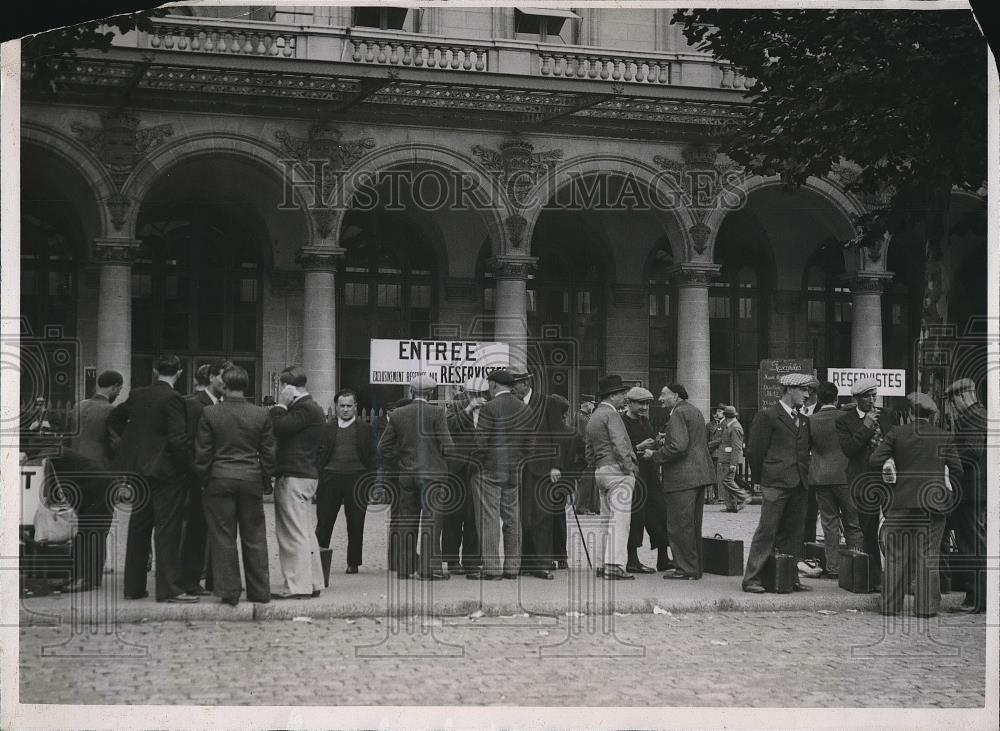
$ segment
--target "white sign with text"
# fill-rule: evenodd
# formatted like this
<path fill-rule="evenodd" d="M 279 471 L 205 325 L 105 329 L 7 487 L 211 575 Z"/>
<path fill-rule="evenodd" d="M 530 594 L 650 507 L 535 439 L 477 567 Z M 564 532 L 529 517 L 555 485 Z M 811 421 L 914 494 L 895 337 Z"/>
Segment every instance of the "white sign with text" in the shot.
<path fill-rule="evenodd" d="M 899 369 L 833 368 L 829 368 L 827 372 L 827 379 L 837 387 L 839 396 L 850 396 L 852 384 L 862 379 L 872 378 L 879 382 L 878 393 L 878 397 L 893 396 L 906 396 L 905 379 L 905 370 Z"/>
<path fill-rule="evenodd" d="M 440 385 L 460 385 L 474 377 L 486 378 L 491 371 L 508 366 L 510 361 L 508 344 L 499 342 L 371 339 L 369 380 L 370 384 L 404 385 L 418 375 L 427 375 Z"/>

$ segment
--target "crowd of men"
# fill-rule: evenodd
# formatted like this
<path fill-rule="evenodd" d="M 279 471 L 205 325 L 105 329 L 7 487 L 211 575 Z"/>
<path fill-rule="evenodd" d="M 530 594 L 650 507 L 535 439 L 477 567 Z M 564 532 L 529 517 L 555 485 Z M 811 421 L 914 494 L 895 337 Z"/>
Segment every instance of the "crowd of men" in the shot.
<path fill-rule="evenodd" d="M 110 476 L 100 487 L 128 484 L 132 494 L 123 581 L 125 599 L 146 598 L 151 544 L 155 540 L 155 600 L 189 604 L 211 594 L 234 606 L 244 591 L 251 602 L 319 597 L 334 524 L 342 508 L 347 526 L 347 574 L 356 574 L 362 564 L 366 507 L 372 502 L 391 503 L 388 567 L 399 579 L 444 580 L 458 574 L 480 582 L 529 577 L 550 581 L 567 563 L 566 507 L 607 517 L 594 567 L 604 580 L 633 580 L 636 574 L 663 573 L 664 580 L 702 579 L 702 523 L 705 502 L 723 501 L 725 512 L 741 512 L 751 499 L 738 472 L 745 458 L 761 488 L 761 517 L 750 547 L 742 588 L 761 593 L 763 569 L 774 552 L 802 556 L 804 539 L 820 514 L 826 550 L 826 576 L 836 577 L 841 538 L 870 557 L 873 570 L 880 573 L 884 553 L 883 612 L 899 613 L 910 580 L 916 580 L 916 614 L 934 615 L 940 602 L 937 551 L 949 526 L 971 571 L 964 608 L 985 611 L 985 412 L 969 379 L 957 380 L 946 393 L 958 416 L 954 435 L 933 424 L 937 406 L 924 394 L 909 395 L 910 420 L 900 426 L 890 412 L 875 407 L 878 383 L 864 379 L 852 386 L 853 403 L 839 408 L 837 387 L 801 373 L 782 377 L 782 398 L 755 417 L 747 444 L 735 407 L 719 403 L 708 423 L 680 383 L 663 387 L 658 400 L 670 414 L 661 432 L 648 419 L 654 395 L 611 374 L 599 380 L 596 398 L 568 423 L 570 403 L 560 395 L 536 393 L 532 373 L 514 366 L 469 381 L 450 403 L 434 404 L 438 383 L 423 375 L 409 382 L 409 394 L 372 425 L 359 421 L 357 395 L 348 388 L 336 393 L 330 419 L 307 392 L 307 375 L 299 365 L 283 370 L 275 404 L 262 408 L 247 401 L 247 371 L 223 360 L 198 368 L 195 393 L 183 397 L 174 388 L 181 374 L 179 358 L 166 354 L 157 361 L 152 385 L 134 389 L 124 403 L 114 406 L 124 379 L 112 370 L 99 375 L 96 395 L 81 404 L 72 442 L 53 467 Z M 101 585 L 110 500 L 81 500 L 81 538 L 69 591 L 85 591 Z M 271 589 L 263 500 L 273 491 L 280 578 L 278 589 Z M 643 565 L 637 555 L 646 534 L 657 555 L 656 568 Z"/>

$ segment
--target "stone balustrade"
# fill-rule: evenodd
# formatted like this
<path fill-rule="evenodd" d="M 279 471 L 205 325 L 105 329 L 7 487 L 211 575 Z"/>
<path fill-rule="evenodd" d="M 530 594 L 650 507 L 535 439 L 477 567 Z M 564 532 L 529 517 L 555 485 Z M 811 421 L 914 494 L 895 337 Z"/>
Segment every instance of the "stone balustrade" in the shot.
<path fill-rule="evenodd" d="M 489 70 L 488 47 L 467 42 L 431 39 L 413 34 L 376 37 L 372 35 L 359 36 L 352 33 L 349 39 L 351 61 L 360 63 L 421 68 L 435 68 L 479 72 Z"/>
<path fill-rule="evenodd" d="M 747 90 L 753 85 L 755 79 L 747 77 L 738 71 L 734 66 L 727 64 L 720 64 L 719 69 L 721 73 L 721 80 L 719 86 L 724 89 Z"/>
<path fill-rule="evenodd" d="M 236 55 L 293 58 L 300 57 L 297 52 L 299 45 L 296 29 L 292 27 L 281 28 L 278 24 L 259 22 L 232 24 L 214 23 L 210 25 L 198 22 L 170 21 L 160 20 L 155 22 L 155 32 L 145 34 L 145 46 L 155 50 L 171 50 L 229 54 Z"/>
<path fill-rule="evenodd" d="M 541 76 L 572 79 L 574 78 L 632 83 L 671 84 L 671 62 L 665 58 L 656 58 L 603 52 L 599 53 L 576 52 L 563 50 L 546 49 L 538 51 L 538 72 Z"/>

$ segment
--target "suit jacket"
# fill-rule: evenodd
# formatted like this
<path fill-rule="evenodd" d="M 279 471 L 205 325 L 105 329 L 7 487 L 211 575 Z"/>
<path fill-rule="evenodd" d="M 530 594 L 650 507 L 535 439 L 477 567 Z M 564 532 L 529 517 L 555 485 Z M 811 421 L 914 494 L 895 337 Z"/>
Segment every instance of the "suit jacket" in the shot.
<path fill-rule="evenodd" d="M 639 471 L 639 476 L 647 486 L 658 488 L 660 484 L 659 475 L 659 467 L 651 460 L 642 459 L 642 455 L 635 447 L 647 439 L 656 437 L 655 431 L 647 417 L 642 417 L 635 419 L 624 413 L 622 420 L 633 448 L 633 452 Z"/>
<path fill-rule="evenodd" d="M 194 472 L 202 484 L 211 479 L 223 479 L 238 480 L 263 485 L 263 479 L 270 479 L 276 465 L 276 442 L 270 414 L 240 397 L 227 397 L 225 401 L 204 410 L 198 424 L 198 430 L 196 439 Z"/>
<path fill-rule="evenodd" d="M 528 408 L 524 403 L 510 392 L 502 392 L 481 407 L 476 438 L 477 445 L 474 456 L 482 466 L 483 470 L 494 474 L 515 476 L 527 455 L 527 437 L 530 433 L 527 421 L 529 417 Z"/>
<path fill-rule="evenodd" d="M 662 465 L 662 479 L 665 492 L 676 492 L 715 483 L 716 478 L 707 444 L 707 432 L 705 420 L 700 410 L 686 401 L 681 401 L 671 411 L 666 443 L 652 455 L 654 462 Z"/>
<path fill-rule="evenodd" d="M 821 408 L 809 417 L 812 440 L 812 451 L 810 463 L 810 485 L 847 485 L 846 473 L 848 460 L 841 447 L 836 425 L 843 413 L 835 408 Z"/>
<path fill-rule="evenodd" d="M 205 408 L 214 405 L 214 403 L 209 395 L 204 391 L 198 391 L 184 397 L 186 410 L 187 424 L 187 429 L 189 437 L 193 442 L 197 434 L 199 420 Z"/>
<path fill-rule="evenodd" d="M 535 478 L 543 476 L 547 477 L 551 468 L 558 465 L 559 458 L 557 454 L 552 431 L 552 425 L 548 424 L 546 408 L 547 399 L 540 394 L 538 390 L 534 389 L 526 406 L 527 427 L 534 435 L 527 451 L 525 467 L 527 474 Z"/>
<path fill-rule="evenodd" d="M 121 435 L 117 454 L 112 464 L 113 469 L 165 481 L 172 480 L 188 472 L 191 465 L 191 448 L 186 429 L 186 412 L 183 398 L 169 383 L 159 380 L 152 385 L 134 389 L 126 401 L 113 409 L 108 418 L 108 428 Z"/>
<path fill-rule="evenodd" d="M 732 423 L 725 423 L 721 432 L 718 460 L 719 465 L 740 465 L 744 459 L 744 448 L 745 440 L 743 427 L 738 420 L 733 420 Z"/>
<path fill-rule="evenodd" d="M 846 471 L 847 483 L 854 490 L 862 490 L 865 483 L 873 479 L 880 480 L 881 470 L 872 470 L 869 466 L 869 459 L 873 450 L 871 440 L 875 433 L 874 428 L 865 427 L 862 419 L 855 408 L 844 412 L 836 422 L 836 433 L 842 450 L 848 460 Z M 883 437 L 895 426 L 895 416 L 891 411 L 881 410 L 878 418 Z"/>
<path fill-rule="evenodd" d="M 950 474 L 950 481 L 953 486 L 960 484 L 963 476 L 963 469 L 952 435 L 928 421 L 918 419 L 909 423 L 894 427 L 872 453 L 869 460 L 869 467 L 880 472 L 884 462 L 891 457 L 896 461 L 897 483 L 888 486 L 892 496 L 886 511 L 921 509 L 942 513 L 947 506 L 939 487 L 943 483 L 944 469 L 947 464 Z"/>
<path fill-rule="evenodd" d="M 308 394 L 293 402 L 287 409 L 277 406 L 273 407 L 270 412 L 278 449 L 275 477 L 287 476 L 318 479 L 317 459 L 319 446 L 325 424 L 325 416 L 320 406 Z"/>
<path fill-rule="evenodd" d="M 448 412 L 447 417 L 448 429 L 453 441 L 453 448 L 447 455 L 452 471 L 459 476 L 467 476 L 476 467 L 475 454 L 477 444 L 476 439 L 477 427 L 472 415 L 465 412 L 463 408 L 458 408 Z"/>
<path fill-rule="evenodd" d="M 84 458 L 96 463 L 105 469 L 109 467 L 113 458 L 113 453 L 107 427 L 108 419 L 114 407 L 107 397 L 96 393 L 93 397 L 80 403 L 77 415 L 71 414 L 71 431 L 76 432 L 71 442 L 71 449 Z"/>
<path fill-rule="evenodd" d="M 331 421 L 324 426 L 320 443 L 317 461 L 318 468 L 321 473 L 330 461 L 334 453 L 338 439 L 342 437 L 353 439 L 355 443 L 359 459 L 366 469 L 371 469 L 373 446 L 372 441 L 373 429 L 357 418 L 349 427 L 341 429 L 335 416 Z"/>
<path fill-rule="evenodd" d="M 386 467 L 424 477 L 440 477 L 448 474 L 448 465 L 443 454 L 454 446 L 448 427 L 445 407 L 435 405 L 419 398 L 409 404 L 398 408 L 391 413 L 388 424 L 378 444 Z"/>
<path fill-rule="evenodd" d="M 712 459 L 718 459 L 720 455 L 719 451 L 722 437 L 722 433 L 725 427 L 725 419 L 719 422 L 712 419 L 707 422 L 706 429 L 707 446 Z"/>
<path fill-rule="evenodd" d="M 607 402 L 600 402 L 591 415 L 587 425 L 586 440 L 586 459 L 589 467 L 614 466 L 627 475 L 634 475 L 638 473 L 638 469 L 631 443 L 621 415 Z"/>
<path fill-rule="evenodd" d="M 963 412 L 959 414 L 955 422 L 955 437 L 959 457 L 963 464 L 964 477 L 962 481 L 961 502 L 985 504 L 987 500 L 987 468 L 986 437 L 988 426 L 987 412 L 980 403 L 976 403 Z M 958 484 L 953 480 L 952 485 Z"/>
<path fill-rule="evenodd" d="M 791 489 L 809 486 L 810 447 L 811 437 L 809 418 L 800 417 L 798 428 L 782 405 L 776 403 L 758 412 L 751 427 L 751 437 L 745 451 L 755 478 L 764 487 Z"/>

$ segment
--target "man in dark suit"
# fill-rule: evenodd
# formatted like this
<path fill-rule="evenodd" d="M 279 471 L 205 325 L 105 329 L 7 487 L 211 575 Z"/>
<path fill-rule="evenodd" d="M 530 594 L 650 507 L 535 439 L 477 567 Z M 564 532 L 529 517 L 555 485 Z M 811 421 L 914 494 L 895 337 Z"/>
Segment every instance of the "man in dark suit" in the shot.
<path fill-rule="evenodd" d="M 914 615 L 918 617 L 935 617 L 940 609 L 939 551 L 946 523 L 945 512 L 953 503 L 955 496 L 949 493 L 944 478 L 946 465 L 953 485 L 961 484 L 963 469 L 952 436 L 931 421 L 937 414 L 937 406 L 927 394 L 913 392 L 907 396 L 912 417 L 911 422 L 892 428 L 870 455 L 869 466 L 881 472 L 887 460 L 894 460 L 895 483 L 890 481 L 891 499 L 886 502 L 885 530 L 886 562 L 882 585 L 882 614 L 898 615 L 903 607 L 906 591 L 911 579 L 915 579 L 914 597 Z M 890 471 L 887 480 L 894 479 Z"/>
<path fill-rule="evenodd" d="M 649 409 L 654 398 L 652 392 L 640 387 L 633 387 L 626 394 L 626 411 L 623 415 L 623 422 L 634 450 L 639 470 L 632 501 L 632 510 L 628 548 L 628 561 L 626 567 L 627 573 L 656 573 L 656 569 L 643 565 L 638 558 L 638 548 L 642 546 L 644 530 L 650 535 L 650 546 L 658 551 L 658 566 L 667 562 L 666 552 L 668 548 L 666 506 L 659 474 L 660 470 L 652 458 L 645 458 L 645 451 L 656 446 L 656 433 L 648 418 Z"/>
<path fill-rule="evenodd" d="M 475 495 L 480 469 L 473 456 L 476 446 L 476 435 L 481 409 L 487 402 L 489 386 L 485 378 L 475 377 L 465 382 L 461 400 L 456 399 L 455 406 L 447 416 L 448 425 L 455 447 L 455 453 L 451 458 L 453 475 L 456 481 L 456 487 L 461 493 L 452 510 L 445 516 L 442 537 L 442 551 L 450 573 L 461 574 L 480 570 L 481 560 L 475 514 Z"/>
<path fill-rule="evenodd" d="M 302 367 L 296 365 L 284 369 L 278 377 L 282 385 L 276 404 L 270 411 L 277 443 L 274 495 L 276 531 L 283 584 L 279 592 L 272 592 L 272 599 L 307 599 L 318 596 L 323 586 L 323 577 L 316 534 L 317 517 L 314 500 L 318 487 L 317 455 L 325 421 L 323 409 L 316 403 L 306 389 L 307 375 Z"/>
<path fill-rule="evenodd" d="M 480 410 L 476 434 L 476 447 L 474 457 L 480 469 L 474 503 L 482 564 L 482 572 L 467 573 L 467 579 L 497 580 L 517 578 L 520 566 L 521 536 L 519 480 L 521 476 L 520 466 L 524 460 L 526 439 L 530 436 L 527 406 L 510 391 L 514 379 L 507 369 L 497 369 L 488 374 L 490 399 Z M 502 536 L 504 558 L 501 566 L 499 547 Z"/>
<path fill-rule="evenodd" d="M 965 573 L 966 595 L 962 605 L 955 610 L 979 614 L 986 612 L 987 488 L 987 475 L 986 440 L 988 424 L 987 412 L 978 400 L 975 384 L 971 379 L 963 378 L 951 383 L 946 392 L 956 412 L 955 433 L 959 456 L 963 466 L 964 477 L 960 485 L 960 500 L 948 518 L 949 527 L 954 530 L 960 555 L 964 561 L 972 563 L 976 568 Z M 958 487 L 960 483 L 952 476 L 952 484 Z"/>
<path fill-rule="evenodd" d="M 211 593 L 200 585 L 201 577 L 205 567 L 208 541 L 205 512 L 202 501 L 203 482 L 192 472 L 188 480 L 187 503 L 185 507 L 180 560 L 180 584 L 189 595 L 204 596 Z M 204 409 L 218 403 L 223 395 L 222 371 L 231 363 L 218 359 L 212 363 L 200 365 L 195 374 L 196 391 L 184 397 L 185 402 L 187 431 L 193 449 L 200 419 Z M 210 578 L 205 582 L 211 586 Z"/>
<path fill-rule="evenodd" d="M 335 417 L 325 426 L 319 451 L 318 464 L 320 472 L 319 486 L 316 498 L 317 524 L 317 539 L 321 547 L 328 548 L 340 508 L 344 508 L 348 537 L 346 574 L 356 574 L 362 562 L 364 531 L 367 503 L 367 496 L 361 492 L 364 486 L 363 477 L 372 469 L 372 429 L 357 419 L 357 397 L 354 391 L 342 388 L 334 397 Z"/>
<path fill-rule="evenodd" d="M 156 552 L 156 600 L 178 603 L 198 602 L 198 598 L 185 593 L 180 581 L 178 568 L 181 530 L 181 520 L 185 494 L 185 478 L 191 467 L 191 451 L 186 429 L 185 401 L 173 388 L 181 372 L 180 359 L 173 355 L 162 355 L 154 370 L 154 384 L 134 389 L 127 400 L 112 411 L 108 418 L 108 428 L 122 436 L 111 469 L 139 475 L 143 480 L 134 486 L 136 493 L 129 524 L 124 573 L 124 593 L 127 600 L 146 597 L 146 566 L 150 550 L 150 536 L 155 530 Z"/>
<path fill-rule="evenodd" d="M 435 508 L 435 504 L 441 502 L 441 494 L 431 494 L 439 490 L 448 491 L 449 471 L 444 454 L 454 446 L 448 430 L 446 408 L 429 403 L 429 399 L 437 387 L 437 383 L 424 374 L 410 381 L 411 403 L 394 410 L 379 443 L 379 447 L 388 468 L 397 474 L 399 492 L 396 530 L 392 531 L 391 539 L 396 557 L 395 564 L 399 578 L 409 578 L 416 572 L 421 580 L 437 580 L 451 577 L 442 572 L 440 538 L 443 525 L 443 513 Z M 417 551 L 419 537 L 419 563 Z"/>
<path fill-rule="evenodd" d="M 753 537 L 743 580 L 743 590 L 752 593 L 763 593 L 761 574 L 770 555 L 775 551 L 800 557 L 803 551 L 803 532 L 810 459 L 810 428 L 808 419 L 796 411 L 804 402 L 815 379 L 807 374 L 787 374 L 779 379 L 784 395 L 775 404 L 760 411 L 754 419 L 745 453 L 754 475 L 759 477 L 762 488 L 762 503 L 760 521 Z M 797 579 L 793 590 L 804 591 L 810 590 Z"/>
<path fill-rule="evenodd" d="M 109 467 L 113 457 L 113 446 L 109 437 L 107 426 L 108 418 L 113 409 L 113 404 L 123 388 L 123 378 L 121 374 L 112 370 L 101 372 L 97 379 L 97 390 L 92 397 L 80 403 L 78 412 L 71 412 L 70 417 L 71 449 L 83 457 L 94 462 L 104 468 Z"/>
<path fill-rule="evenodd" d="M 895 417 L 891 411 L 874 408 L 879 383 L 873 379 L 860 379 L 852 385 L 851 394 L 856 400 L 856 407 L 842 415 L 836 422 L 836 433 L 842 450 L 848 459 L 846 474 L 847 483 L 857 512 L 864 540 L 864 551 L 871 558 L 870 569 L 874 574 L 876 583 L 880 582 L 881 568 L 879 541 L 879 523 L 887 492 L 882 480 L 880 471 L 870 469 L 869 462 L 872 453 L 895 423 Z"/>
<path fill-rule="evenodd" d="M 702 579 L 702 525 L 706 488 L 715 482 L 715 476 L 707 443 L 707 432 L 705 418 L 699 410 L 688 402 L 686 389 L 681 384 L 672 384 L 662 388 L 660 401 L 670 412 L 665 445 L 656 450 L 646 449 L 643 454 L 662 467 L 662 479 L 664 487 L 667 519 L 667 530 L 676 567 L 674 571 L 665 573 L 663 579 L 696 580 Z"/>

